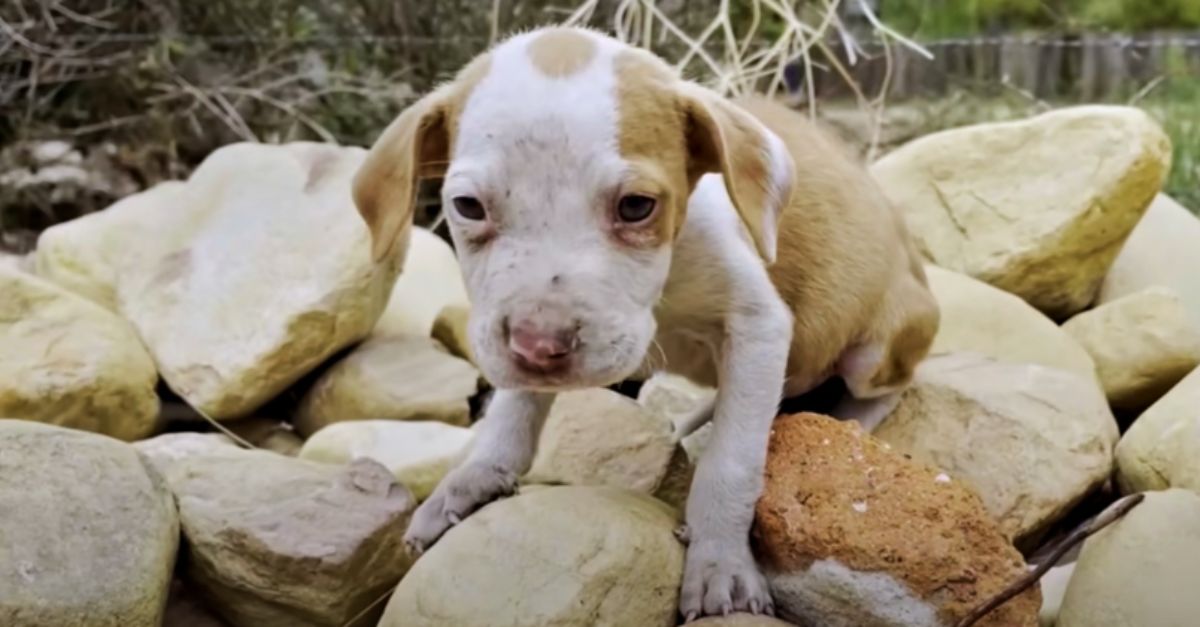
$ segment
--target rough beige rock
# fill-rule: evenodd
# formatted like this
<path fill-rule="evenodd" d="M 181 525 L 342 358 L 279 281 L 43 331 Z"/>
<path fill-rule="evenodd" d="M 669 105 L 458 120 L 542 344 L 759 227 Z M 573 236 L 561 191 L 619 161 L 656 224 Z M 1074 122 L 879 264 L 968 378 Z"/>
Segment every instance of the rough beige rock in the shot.
<path fill-rule="evenodd" d="M 676 448 L 670 423 L 660 416 L 647 411 L 635 401 L 616 392 L 600 388 L 565 392 L 558 395 L 542 430 L 534 460 L 524 480 L 535 483 L 582 485 L 603 485 L 651 493 L 661 484 Z"/>
<path fill-rule="evenodd" d="M 469 301 L 459 265 L 453 249 L 440 237 L 425 229 L 414 227 L 404 267 L 393 288 L 388 303 L 373 332 L 375 336 L 404 336 L 425 337 L 429 335 L 440 312 L 447 306 L 468 307 Z"/>
<path fill-rule="evenodd" d="M 158 378 L 154 363 L 127 322 L 99 306 L 32 275 L 0 267 L 0 361 L 0 417 L 26 419 L 96 432 L 131 441 L 151 434 L 155 428 L 160 404 L 155 389 Z"/>
<path fill-rule="evenodd" d="M 1002 528 L 1021 547 L 1030 543 L 1111 475 L 1113 449 L 1118 437 L 1118 426 L 1097 384 L 1071 372 L 1041 366 L 1000 362 L 977 354 L 961 353 L 932 357 L 919 366 L 912 386 L 904 392 L 897 408 L 872 433 L 898 450 L 932 465 L 973 487 Z"/>
<path fill-rule="evenodd" d="M 1100 381 L 1112 406 L 1117 409 L 1135 411 L 1145 409 L 1169 390 L 1200 363 L 1200 324 L 1194 323 L 1177 295 L 1168 288 L 1152 287 L 1103 304 L 1092 310 L 1081 313 L 1067 321 L 1062 328 L 1082 345 L 1094 359 Z"/>
<path fill-rule="evenodd" d="M 433 338 L 439 341 L 452 355 L 466 360 L 474 364 L 475 359 L 468 335 L 469 307 L 457 305 L 448 305 L 439 312 L 433 323 L 431 334 Z"/>
<path fill-rule="evenodd" d="M 1124 491 L 1129 492 L 1166 489 L 1172 487 L 1188 488 L 1200 493 L 1200 368 L 1197 368 L 1157 402 L 1140 415 L 1124 435 L 1116 448 L 1117 479 Z"/>
<path fill-rule="evenodd" d="M 233 440 L 222 434 L 214 433 L 177 432 L 164 434 L 132 444 L 160 473 L 165 473 L 176 462 L 194 456 L 225 452 L 239 449 Z"/>
<path fill-rule="evenodd" d="M 930 627 L 950 625 L 1024 573 L 1025 563 L 970 489 L 929 466 L 907 459 L 860 429 L 859 425 L 810 413 L 777 418 L 769 445 L 764 493 L 757 505 L 754 536 L 760 563 L 764 566 L 780 616 L 794 623 L 827 627 Z M 1040 596 L 1036 586 L 997 609 L 977 624 L 981 627 L 1036 627 Z"/>
<path fill-rule="evenodd" d="M 912 231 L 923 243 L 937 265 L 969 275 L 1017 295 L 1055 319 L 1064 319 L 1091 304 L 1107 271 L 1127 237 L 1161 187 L 1170 165 L 1171 146 L 1167 135 L 1147 113 L 1135 107 L 1089 105 L 1056 110 L 1022 121 L 983 124 L 940 132 L 912 141 L 873 164 L 872 171 L 890 198 L 905 210 Z"/>
<path fill-rule="evenodd" d="M 135 449 L 114 439 L 84 432 L 17 420 L 0 420 L 0 625 L 15 627 L 156 627 L 161 625 L 179 538 L 179 525 L 175 504 L 160 476 L 146 465 Z"/>
<path fill-rule="evenodd" d="M 300 458 L 318 462 L 344 464 L 356 458 L 371 458 L 381 463 L 420 500 L 427 498 L 442 478 L 461 458 L 469 448 L 474 436 L 474 430 L 433 421 L 412 421 L 368 420 L 332 424 L 319 430 L 305 442 L 299 454 Z"/>
<path fill-rule="evenodd" d="M 147 266 L 163 255 L 171 237 L 195 228 L 206 213 L 189 204 L 187 196 L 190 190 L 185 182 L 169 181 L 123 199 L 107 208 L 49 228 L 39 236 L 35 260 L 36 273 L 74 293 L 88 298 L 113 311 L 117 310 L 117 279 L 126 272 L 146 272 Z"/>
<path fill-rule="evenodd" d="M 351 200 L 350 180 L 366 153 L 362 149 L 301 142 L 283 145 L 235 144 L 218 149 L 201 164 L 177 194 L 168 194 L 155 208 L 172 216 L 161 229 L 123 246 L 137 253 L 116 265 L 116 300 L 120 312 L 133 322 L 170 387 L 192 405 L 218 419 L 243 418 L 340 349 L 365 337 L 372 330 L 388 299 L 405 245 L 398 246 L 396 257 L 377 264 L 371 261 L 368 231 Z M 106 230 L 98 226 L 95 236 L 103 238 Z"/>
<path fill-rule="evenodd" d="M 1057 627 L 1194 627 L 1200 614 L 1200 595 L 1196 595 L 1196 583 L 1200 579 L 1200 496 L 1189 490 L 1173 489 L 1168 491 L 1147 493 L 1145 500 L 1122 518 L 1086 541 L 1063 600 L 1057 623 Z"/>
<path fill-rule="evenodd" d="M 1162 286 L 1172 289 L 1180 296 L 1194 324 L 1200 327 L 1200 282 L 1196 278 L 1195 268 L 1200 267 L 1200 218 L 1167 196 L 1160 193 L 1128 238 L 1106 276 L 1099 293 L 1098 302 L 1103 304 L 1153 286 Z"/>
<path fill-rule="evenodd" d="M 532 490 L 487 506 L 447 532 L 414 566 L 393 594 L 379 627 L 494 627 L 501 624 L 510 627 L 589 627 L 597 625 L 675 626 L 684 552 L 672 533 L 679 520 L 667 506 L 639 493 L 601 487 L 555 486 Z"/>
<path fill-rule="evenodd" d="M 478 391 L 479 373 L 470 363 L 449 354 L 438 342 L 426 337 L 399 337 L 375 336 L 365 342 L 323 374 L 301 401 L 295 422 L 298 433 L 307 436 L 335 422 L 374 419 L 439 421 L 457 425 L 467 425 L 470 418 L 469 398 Z"/>
<path fill-rule="evenodd" d="M 1083 347 L 1051 320 L 1019 297 L 962 274 L 927 264 L 925 269 L 930 288 L 937 300 L 941 314 L 940 324 L 931 350 L 932 354 L 955 352 L 975 352 L 1001 360 L 1019 363 L 1031 363 L 1063 369 L 1096 379 L 1095 364 Z"/>
<path fill-rule="evenodd" d="M 398 582 L 411 564 L 401 538 L 416 501 L 381 464 L 364 458 L 342 467 L 295 459 L 270 452 L 220 449 L 159 463 L 178 502 L 187 551 L 187 581 L 205 596 L 213 610 L 235 627 L 291 627 L 298 625 L 341 627 Z"/>

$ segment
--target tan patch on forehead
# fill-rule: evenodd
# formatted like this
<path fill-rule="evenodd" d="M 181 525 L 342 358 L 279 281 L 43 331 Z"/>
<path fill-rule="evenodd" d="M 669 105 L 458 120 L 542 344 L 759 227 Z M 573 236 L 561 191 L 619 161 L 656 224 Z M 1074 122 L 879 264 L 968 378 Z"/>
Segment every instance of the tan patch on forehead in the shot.
<path fill-rule="evenodd" d="M 551 29 L 541 34 L 528 44 L 526 51 L 534 66 L 544 75 L 554 78 L 563 78 L 579 72 L 586 68 L 597 53 L 597 45 L 594 39 L 582 33 L 568 29 Z"/>
<path fill-rule="evenodd" d="M 673 240 L 683 222 L 690 186 L 687 175 L 688 157 L 685 122 L 673 84 L 680 79 L 665 62 L 649 53 L 639 50 L 627 50 L 618 54 L 616 59 L 618 120 L 618 150 L 623 159 L 634 162 L 652 163 L 660 173 L 666 176 L 671 196 L 658 223 L 659 239 L 664 242 Z"/>

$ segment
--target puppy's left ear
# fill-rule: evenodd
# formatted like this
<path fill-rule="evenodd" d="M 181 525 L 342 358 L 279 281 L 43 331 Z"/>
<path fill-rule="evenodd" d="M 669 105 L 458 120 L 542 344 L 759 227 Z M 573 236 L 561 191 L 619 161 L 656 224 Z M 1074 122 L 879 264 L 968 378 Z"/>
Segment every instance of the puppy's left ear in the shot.
<path fill-rule="evenodd" d="M 442 92 L 435 91 L 408 107 L 386 128 L 371 148 L 364 162 L 356 173 L 353 182 L 353 196 L 356 207 L 368 226 L 371 234 L 373 258 L 378 261 L 392 253 L 397 242 L 412 222 L 419 179 L 443 175 L 449 159 L 449 133 L 447 117 L 447 100 Z"/>
<path fill-rule="evenodd" d="M 721 173 L 733 203 L 747 228 L 761 257 L 769 264 L 775 260 L 778 225 L 783 210 L 791 200 L 795 175 L 794 163 L 782 141 L 749 113 L 713 92 L 693 84 L 686 84 L 681 91 L 682 107 L 686 116 L 689 157 L 688 173 L 691 185 L 706 173 Z"/>

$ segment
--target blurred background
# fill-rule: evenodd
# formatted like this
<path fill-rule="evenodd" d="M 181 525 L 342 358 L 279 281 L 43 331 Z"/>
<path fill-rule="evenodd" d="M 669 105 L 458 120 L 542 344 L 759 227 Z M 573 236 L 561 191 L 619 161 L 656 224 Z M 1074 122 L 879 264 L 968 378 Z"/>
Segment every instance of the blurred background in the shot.
<path fill-rule="evenodd" d="M 1150 111 L 1172 136 L 1176 158 L 1166 192 L 1194 211 L 1200 207 L 1200 0 L 437 0 L 6 0 L 0 7 L 0 249 L 18 253 L 31 249 L 39 231 L 164 180 L 182 178 L 217 146 L 238 141 L 278 142 L 307 139 L 365 146 L 402 107 L 503 35 L 528 26 L 567 21 L 588 24 L 658 51 L 694 77 L 729 93 L 752 89 L 773 92 L 830 123 L 871 159 L 911 138 L 943 128 L 1016 117 L 1063 105 L 1095 102 L 1134 104 Z"/>

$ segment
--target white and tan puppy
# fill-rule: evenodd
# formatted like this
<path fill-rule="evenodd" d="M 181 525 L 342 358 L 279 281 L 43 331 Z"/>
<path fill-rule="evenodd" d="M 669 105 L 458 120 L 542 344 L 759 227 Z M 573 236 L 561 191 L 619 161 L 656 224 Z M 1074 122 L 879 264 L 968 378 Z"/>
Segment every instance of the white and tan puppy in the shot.
<path fill-rule="evenodd" d="M 761 487 L 768 437 L 782 397 L 804 393 L 833 375 L 844 377 L 851 394 L 843 413 L 860 417 L 885 412 L 927 351 L 938 325 L 938 312 L 903 224 L 862 168 L 801 115 L 760 98 L 734 103 L 680 77 L 659 58 L 592 31 L 551 27 L 514 36 L 472 62 L 452 80 L 408 108 L 383 132 L 355 180 L 355 200 L 372 233 L 375 255 L 384 257 L 408 231 L 419 177 L 443 175 L 446 212 L 473 306 L 468 333 L 480 367 L 497 391 L 481 423 L 474 449 L 417 511 L 406 536 L 411 548 L 422 550 L 478 507 L 513 491 L 517 479 L 530 465 L 541 426 L 557 391 L 604 385 L 665 368 L 719 388 L 715 404 L 692 424 L 714 418 L 712 442 L 698 465 L 685 514 L 689 542 L 679 608 L 686 618 L 732 611 L 771 612 L 772 598 L 751 554 L 748 536 Z"/>

